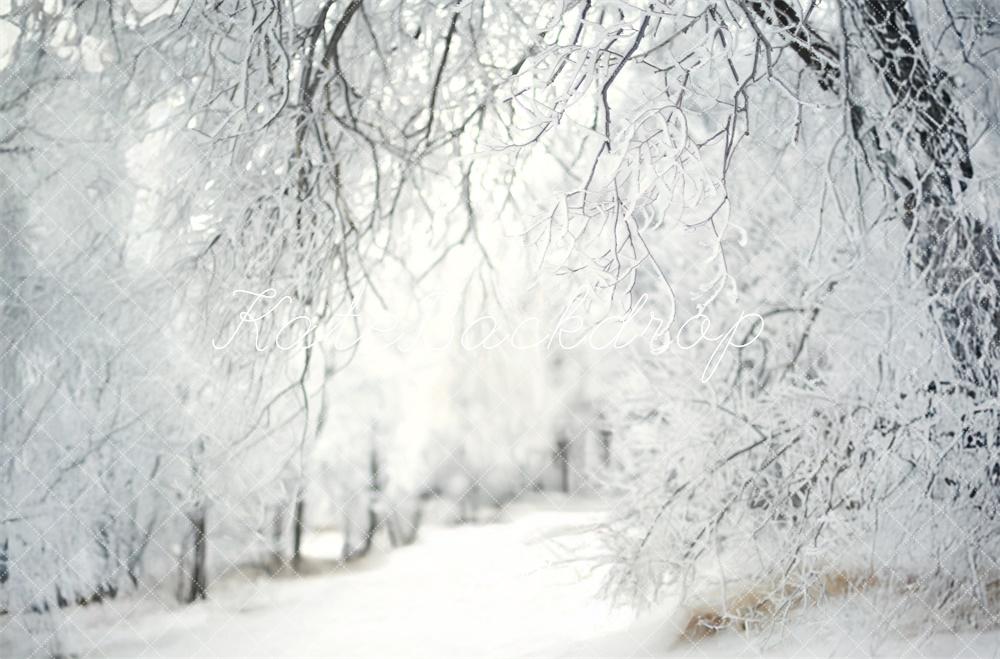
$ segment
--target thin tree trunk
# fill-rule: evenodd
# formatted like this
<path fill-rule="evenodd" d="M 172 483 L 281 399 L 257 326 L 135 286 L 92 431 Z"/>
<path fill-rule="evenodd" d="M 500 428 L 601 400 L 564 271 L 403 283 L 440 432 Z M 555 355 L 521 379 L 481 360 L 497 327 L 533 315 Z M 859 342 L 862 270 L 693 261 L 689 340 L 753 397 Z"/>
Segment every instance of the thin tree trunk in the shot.
<path fill-rule="evenodd" d="M 206 512 L 203 506 L 187 516 L 191 524 L 191 535 L 193 543 L 191 567 L 189 572 L 183 600 L 187 604 L 199 599 L 207 599 L 207 572 L 206 568 L 207 560 Z"/>
<path fill-rule="evenodd" d="M 601 452 L 601 459 L 602 465 L 606 467 L 610 465 L 611 459 L 612 431 L 605 429 L 599 430 L 599 440 Z"/>
<path fill-rule="evenodd" d="M 380 522 L 379 509 L 381 505 L 382 493 L 382 480 L 380 460 L 377 449 L 373 446 L 371 450 L 370 459 L 370 495 L 368 509 L 368 531 L 367 535 L 366 546 L 370 548 Z"/>
<path fill-rule="evenodd" d="M 379 454 L 373 444 L 370 453 L 369 496 L 367 512 L 367 528 L 360 546 L 355 548 L 351 539 L 351 533 L 352 521 L 349 515 L 345 517 L 345 538 L 343 548 L 343 560 L 346 561 L 365 556 L 371 550 L 380 521 L 378 508 L 381 504 L 381 495 L 382 489 Z"/>
<path fill-rule="evenodd" d="M 268 565 L 268 569 L 272 575 L 277 573 L 281 568 L 284 562 L 282 548 L 284 537 L 284 522 L 285 505 L 279 504 L 274 507 L 274 512 L 271 521 L 271 532 L 270 555 L 267 561 Z"/>
<path fill-rule="evenodd" d="M 292 526 L 292 550 L 291 563 L 294 569 L 299 569 L 302 559 L 301 548 L 304 531 L 304 519 L 305 505 L 304 494 L 300 489 L 294 503 Z"/>
<path fill-rule="evenodd" d="M 569 441 L 565 438 L 559 438 L 556 443 L 556 459 L 559 470 L 560 478 L 559 486 L 561 491 L 565 493 L 570 493 L 570 474 L 569 451 Z"/>

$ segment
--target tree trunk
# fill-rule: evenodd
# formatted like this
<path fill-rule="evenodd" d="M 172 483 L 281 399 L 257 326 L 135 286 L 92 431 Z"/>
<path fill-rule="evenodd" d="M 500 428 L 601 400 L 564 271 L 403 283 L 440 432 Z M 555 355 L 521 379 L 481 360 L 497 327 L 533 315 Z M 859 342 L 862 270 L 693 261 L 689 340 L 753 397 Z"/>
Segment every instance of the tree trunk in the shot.
<path fill-rule="evenodd" d="M 569 451 L 570 442 L 566 438 L 562 437 L 556 441 L 556 459 L 559 471 L 560 480 L 559 485 L 560 491 L 566 493 L 570 493 L 570 474 Z"/>
<path fill-rule="evenodd" d="M 282 546 L 284 538 L 285 508 L 283 504 L 274 505 L 274 511 L 271 521 L 271 531 L 270 554 L 267 560 L 267 568 L 272 575 L 277 574 L 284 562 L 283 555 Z"/>
<path fill-rule="evenodd" d="M 611 463 L 611 458 L 612 432 L 606 428 L 599 431 L 599 441 L 600 445 L 602 466 L 608 467 Z"/>
<path fill-rule="evenodd" d="M 194 512 L 189 514 L 188 518 L 191 524 L 192 553 L 191 568 L 186 574 L 182 571 L 182 575 L 187 577 L 183 593 L 182 602 L 191 603 L 198 599 L 207 599 L 207 572 L 206 567 L 207 559 L 206 511 L 202 506 Z"/>
<path fill-rule="evenodd" d="M 300 488 L 297 495 L 293 510 L 292 531 L 292 548 L 291 565 L 297 570 L 301 565 L 302 556 L 301 551 L 302 540 L 304 531 L 304 515 L 305 507 L 304 494 Z"/>
<path fill-rule="evenodd" d="M 877 159 L 902 209 L 903 221 L 913 236 L 908 248 L 909 259 L 921 274 L 932 297 L 932 308 L 940 322 L 959 376 L 973 393 L 989 396 L 997 394 L 996 364 L 1000 313 L 997 284 L 1000 279 L 1000 252 L 993 228 L 962 211 L 960 195 L 973 175 L 965 124 L 952 101 L 953 79 L 929 63 L 913 16 L 902 0 L 855 1 L 865 42 L 864 53 L 877 70 L 889 94 L 891 106 L 884 111 L 885 118 L 876 126 L 856 111 L 851 113 L 855 132 L 870 159 Z M 890 141 L 897 146 L 895 155 L 880 148 L 879 144 Z"/>
<path fill-rule="evenodd" d="M 904 0 L 844 0 L 862 41 L 856 51 L 849 45 L 846 59 L 817 35 L 785 0 L 745 0 L 747 14 L 754 15 L 792 35 L 792 49 L 815 74 L 821 87 L 831 91 L 843 86 L 853 134 L 870 169 L 883 180 L 897 206 L 900 219 L 912 233 L 906 255 L 923 280 L 931 298 L 931 310 L 940 323 L 958 375 L 970 397 L 998 394 L 997 362 L 1000 357 L 1000 248 L 994 228 L 962 211 L 959 196 L 973 176 L 966 126 L 952 100 L 954 83 L 949 75 L 935 68 L 927 57 L 915 19 Z M 857 72 L 839 70 L 839 62 L 862 58 L 872 65 L 887 97 L 880 103 L 860 104 L 850 86 Z"/>
<path fill-rule="evenodd" d="M 353 525 L 349 515 L 345 515 L 345 536 L 342 554 L 345 561 L 363 557 L 370 551 L 380 522 L 379 508 L 381 504 L 382 492 L 382 481 L 378 451 L 373 444 L 370 452 L 369 497 L 367 504 L 367 527 L 359 547 L 355 548 L 352 538 L 351 530 Z"/>

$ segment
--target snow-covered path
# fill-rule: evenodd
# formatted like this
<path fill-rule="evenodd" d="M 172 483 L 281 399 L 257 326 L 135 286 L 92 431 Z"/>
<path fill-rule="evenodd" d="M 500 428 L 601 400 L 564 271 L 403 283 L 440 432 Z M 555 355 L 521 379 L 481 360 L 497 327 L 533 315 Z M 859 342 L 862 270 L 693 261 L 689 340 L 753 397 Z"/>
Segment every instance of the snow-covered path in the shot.
<path fill-rule="evenodd" d="M 438 657 L 471 657 L 552 656 L 582 640 L 625 629 L 633 619 L 628 611 L 611 612 L 607 604 L 595 598 L 601 579 L 583 562 L 566 560 L 580 550 L 585 537 L 567 531 L 596 519 L 593 512 L 514 511 L 507 522 L 446 528 L 430 527 L 416 545 L 365 559 L 357 565 L 318 576 L 220 583 L 208 602 L 165 612 L 148 607 L 116 624 L 112 623 L 133 604 L 125 602 L 79 612 L 71 620 L 76 648 L 93 657 L 265 656 Z M 322 542 L 313 544 L 313 553 L 323 552 Z"/>
<path fill-rule="evenodd" d="M 738 636 L 724 633 L 697 646 L 674 646 L 676 625 L 668 607 L 637 621 L 630 611 L 613 611 L 595 596 L 602 580 L 585 562 L 567 559 L 593 553 L 593 535 L 571 532 L 597 519 L 597 512 L 516 506 L 502 523 L 424 529 L 417 545 L 374 556 L 350 567 L 310 577 L 228 579 L 215 585 L 210 601 L 185 607 L 121 600 L 76 611 L 64 621 L 70 629 L 71 650 L 88 657 L 434 657 L 724 657 L 761 655 Z M 840 605 L 836 612 L 815 612 L 819 624 L 801 623 L 766 656 L 828 657 L 855 656 L 899 656 L 998 657 L 1000 634 L 933 636 L 919 647 L 904 639 L 875 639 L 863 626 L 863 617 Z M 314 537 L 308 552 L 317 557 L 335 552 L 335 543 Z"/>

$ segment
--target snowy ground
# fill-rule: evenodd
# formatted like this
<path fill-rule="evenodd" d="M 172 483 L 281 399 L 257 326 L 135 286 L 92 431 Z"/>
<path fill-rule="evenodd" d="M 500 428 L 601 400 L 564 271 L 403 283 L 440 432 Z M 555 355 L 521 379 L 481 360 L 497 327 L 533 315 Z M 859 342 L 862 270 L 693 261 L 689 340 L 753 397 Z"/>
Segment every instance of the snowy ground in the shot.
<path fill-rule="evenodd" d="M 164 610 L 161 605 L 124 600 L 75 612 L 65 621 L 72 630 L 70 648 L 88 657 L 571 657 L 757 656 L 760 652 L 737 634 L 721 634 L 695 646 L 676 643 L 676 620 L 668 608 L 638 619 L 628 611 L 612 611 L 595 596 L 602 579 L 583 562 L 566 560 L 587 553 L 594 539 L 586 533 L 567 533 L 596 520 L 597 512 L 518 505 L 500 523 L 454 527 L 428 527 L 414 546 L 375 556 L 354 566 L 307 577 L 228 579 L 216 584 L 210 602 Z M 772 646 L 766 656 L 1000 656 L 1000 634 L 935 636 L 918 645 L 904 635 L 877 633 L 842 603 L 835 611 L 819 612 Z M 336 553 L 335 538 L 314 537 L 308 549 L 315 561 Z"/>

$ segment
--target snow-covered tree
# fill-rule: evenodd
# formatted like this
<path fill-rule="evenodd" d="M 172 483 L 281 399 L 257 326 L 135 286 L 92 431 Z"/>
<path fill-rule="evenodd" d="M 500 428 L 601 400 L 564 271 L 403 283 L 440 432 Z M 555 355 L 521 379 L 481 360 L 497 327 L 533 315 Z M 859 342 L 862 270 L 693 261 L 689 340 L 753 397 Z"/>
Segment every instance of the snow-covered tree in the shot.
<path fill-rule="evenodd" d="M 721 612 L 692 621 L 723 625 L 778 618 L 839 579 L 853 588 L 884 587 L 911 596 L 939 620 L 995 615 L 997 485 L 998 245 L 994 234 L 997 29 L 989 7 L 970 1 L 619 0 L 420 2 L 389 0 L 46 2 L 14 0 L 0 7 L 0 299 L 5 329 L 1 338 L 0 573 L 4 610 L 53 632 L 55 608 L 140 586 L 151 546 L 172 556 L 182 599 L 204 597 L 213 538 L 242 538 L 231 564 L 259 552 L 280 564 L 298 557 L 307 493 L 329 491 L 363 538 L 402 509 L 412 535 L 412 504 L 431 492 L 502 499 L 538 484 L 547 463 L 560 463 L 568 490 L 572 436 L 603 442 L 599 470 L 582 478 L 616 497 L 606 534 L 612 593 L 647 603 L 674 585 L 698 599 L 722 591 Z M 410 327 L 432 315 L 476 346 L 452 338 L 438 354 L 373 343 L 371 321 L 406 310 L 408 298 L 423 304 Z M 527 348 L 493 342 L 482 315 L 518 328 L 526 315 L 541 319 Z M 601 348 L 574 340 L 594 328 L 614 339 Z M 404 369 L 428 386 L 402 384 Z M 331 341 L 343 332 L 368 344 Z M 445 303 L 427 302 L 446 283 Z"/>

